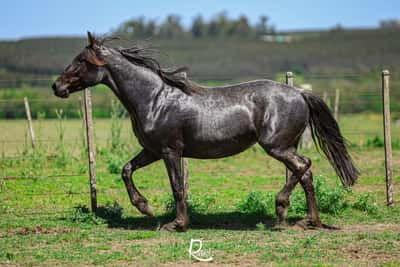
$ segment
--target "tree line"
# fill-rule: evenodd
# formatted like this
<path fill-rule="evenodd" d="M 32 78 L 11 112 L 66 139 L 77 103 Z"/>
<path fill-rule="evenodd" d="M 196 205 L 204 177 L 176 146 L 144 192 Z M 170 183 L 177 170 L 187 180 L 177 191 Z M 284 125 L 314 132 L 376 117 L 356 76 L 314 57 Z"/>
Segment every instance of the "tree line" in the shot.
<path fill-rule="evenodd" d="M 160 24 L 154 19 L 147 19 L 143 17 L 134 18 L 123 23 L 113 32 L 116 34 L 131 38 L 144 38 L 155 37 L 163 39 L 169 39 L 187 37 L 191 37 L 196 39 L 201 38 L 228 38 L 232 37 L 243 38 L 252 38 L 275 33 L 275 27 L 270 25 L 268 16 L 264 15 L 260 16 L 258 22 L 253 26 L 245 15 L 241 15 L 237 18 L 229 18 L 226 12 L 222 11 L 208 21 L 206 21 L 200 14 L 193 19 L 189 28 L 185 28 L 182 24 L 180 16 L 172 14 L 167 16 Z"/>

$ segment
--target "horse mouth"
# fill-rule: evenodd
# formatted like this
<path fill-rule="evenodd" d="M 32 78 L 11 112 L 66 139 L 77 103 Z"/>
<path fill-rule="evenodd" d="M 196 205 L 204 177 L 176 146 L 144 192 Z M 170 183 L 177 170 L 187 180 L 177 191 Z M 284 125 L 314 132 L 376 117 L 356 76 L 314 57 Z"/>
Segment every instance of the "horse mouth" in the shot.
<path fill-rule="evenodd" d="M 58 97 L 63 98 L 68 98 L 70 93 L 69 94 L 69 89 L 68 91 L 67 89 L 62 91 L 56 92 L 55 91 L 55 95 Z"/>

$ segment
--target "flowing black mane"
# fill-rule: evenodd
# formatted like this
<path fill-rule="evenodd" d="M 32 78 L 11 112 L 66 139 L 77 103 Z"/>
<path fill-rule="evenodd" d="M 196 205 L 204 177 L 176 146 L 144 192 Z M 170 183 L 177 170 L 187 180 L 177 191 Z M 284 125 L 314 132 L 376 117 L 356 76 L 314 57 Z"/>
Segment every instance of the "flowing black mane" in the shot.
<path fill-rule="evenodd" d="M 189 69 L 186 67 L 180 67 L 174 70 L 170 71 L 164 70 L 161 66 L 159 62 L 154 58 L 150 55 L 156 50 L 145 47 L 141 47 L 136 45 L 128 48 L 119 48 L 118 51 L 128 60 L 134 64 L 147 68 L 158 74 L 161 79 L 167 84 L 174 87 L 181 89 L 185 93 L 190 95 L 194 93 L 201 93 L 204 89 L 204 88 L 194 83 L 187 78 L 183 73 Z M 99 41 L 102 44 L 110 40 L 119 39 L 116 37 L 106 37 Z"/>

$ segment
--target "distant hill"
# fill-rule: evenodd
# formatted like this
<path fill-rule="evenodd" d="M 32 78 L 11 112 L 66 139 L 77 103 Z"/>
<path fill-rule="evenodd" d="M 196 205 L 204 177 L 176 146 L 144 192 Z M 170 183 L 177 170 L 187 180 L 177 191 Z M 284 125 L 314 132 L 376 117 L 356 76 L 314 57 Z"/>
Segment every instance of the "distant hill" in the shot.
<path fill-rule="evenodd" d="M 256 77 L 272 77 L 278 72 L 289 70 L 294 70 L 299 73 L 310 74 L 314 73 L 345 74 L 364 72 L 383 67 L 398 68 L 400 60 L 400 30 L 343 30 L 316 32 L 303 32 L 285 33 L 285 36 L 290 36 L 290 42 L 267 41 L 260 38 L 256 40 L 235 38 L 223 39 L 219 38 L 213 39 L 206 38 L 196 39 L 185 37 L 166 40 L 158 39 L 152 40 L 152 45 L 161 51 L 162 61 L 166 66 L 186 65 L 191 69 L 190 75 L 200 80 L 210 80 Z M 12 77 L 27 77 L 46 76 L 58 74 L 86 44 L 86 38 L 70 38 L 59 37 L 51 38 L 24 39 L 17 41 L 0 41 L 0 79 L 6 79 Z"/>

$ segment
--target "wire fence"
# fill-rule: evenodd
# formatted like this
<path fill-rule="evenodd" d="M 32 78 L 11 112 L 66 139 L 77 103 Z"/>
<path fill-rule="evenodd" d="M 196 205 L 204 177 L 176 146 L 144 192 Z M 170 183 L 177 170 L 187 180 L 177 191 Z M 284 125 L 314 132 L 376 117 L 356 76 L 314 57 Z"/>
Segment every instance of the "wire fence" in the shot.
<path fill-rule="evenodd" d="M 43 175 L 14 175 L 13 162 L 34 161 L 38 159 L 33 154 L 25 122 L 8 120 L 0 122 L 0 126 L 8 129 L 2 129 L 3 134 L 0 140 L 0 147 L 2 154 L 0 161 L 2 168 L 0 182 L 0 201 L 10 200 L 10 195 L 5 199 L 1 199 L 1 183 L 29 180 L 60 180 L 70 178 L 81 178 L 87 176 L 87 172 L 79 173 L 75 172 L 57 173 Z M 363 91 L 355 91 L 347 88 L 334 85 L 328 85 L 326 90 L 314 90 L 315 94 L 324 99 L 332 111 L 338 110 L 340 115 L 354 114 L 348 109 L 343 109 L 342 107 L 357 105 L 362 108 L 352 110 L 375 113 L 382 110 L 382 94 L 378 83 L 376 87 L 371 85 L 363 86 Z M 83 127 L 81 122 L 74 124 L 73 130 L 74 136 L 65 136 L 62 129 L 57 129 L 57 123 L 62 122 L 63 118 L 57 118 L 61 121 L 42 118 L 35 119 L 34 123 L 39 137 L 36 142 L 40 147 L 45 144 L 55 147 L 60 144 L 68 145 L 68 149 L 82 151 L 85 147 Z M 55 98 L 35 96 L 29 98 L 34 118 L 41 117 L 36 115 L 43 111 L 43 106 L 47 110 L 56 107 L 61 110 L 67 102 L 70 110 L 76 113 L 76 117 L 82 117 L 82 99 L 76 98 L 66 102 Z M 0 80 L 0 111 L 3 104 L 3 118 L 6 113 L 25 112 L 23 97 L 13 98 L 9 95 L 3 96 L 1 89 L 13 84 L 26 84 L 33 80 L 15 81 Z M 295 79 L 295 85 L 306 89 L 309 84 L 313 87 L 313 81 L 317 81 L 318 86 L 331 79 L 360 79 L 363 75 L 353 74 L 344 74 L 336 76 L 321 74 L 305 75 L 299 85 Z M 57 210 L 46 210 L 24 209 L 0 212 L 0 216 L 11 215 L 19 217 L 42 216 L 67 213 L 73 211 L 72 208 Z M 362 127 L 363 121 L 359 125 L 349 126 L 343 135 L 348 136 L 358 136 L 362 135 L 371 138 L 382 135 L 383 131 L 381 125 L 374 125 L 373 128 Z M 31 197 L 70 196 L 90 195 L 89 190 L 77 191 L 68 189 L 61 192 L 24 192 L 23 196 Z M 193 80 L 234 81 L 231 77 L 217 77 L 195 76 Z M 109 142 L 110 138 L 99 130 L 94 141 L 104 143 Z M 45 149 L 45 159 L 51 160 L 57 152 L 50 149 Z M 48 85 L 53 81 L 52 79 L 36 79 L 33 81 Z M 53 130 L 45 129 L 38 129 L 46 123 L 51 126 Z M 109 189 L 101 189 L 97 192 L 106 195 Z M 112 189 L 122 193 L 126 189 Z M 340 89 L 340 97 L 338 97 L 336 89 Z M 50 166 L 52 170 L 57 170 L 57 166 Z M 20 196 L 16 191 L 14 197 Z M 261 77 L 269 77 L 265 73 Z M 109 101 L 109 96 L 104 97 Z M 6 167 L 9 162 L 11 167 Z M 400 128 L 395 130 L 400 132 Z M 26 154 L 21 156 L 21 152 Z"/>

